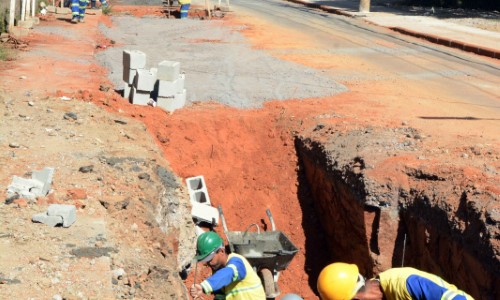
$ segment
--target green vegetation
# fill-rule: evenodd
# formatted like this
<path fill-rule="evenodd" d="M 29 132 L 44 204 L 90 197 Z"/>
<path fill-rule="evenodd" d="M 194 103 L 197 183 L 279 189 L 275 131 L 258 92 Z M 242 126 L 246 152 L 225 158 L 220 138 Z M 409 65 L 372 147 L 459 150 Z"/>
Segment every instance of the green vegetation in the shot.
<path fill-rule="evenodd" d="M 8 11 L 6 10 L 2 10 L 4 11 L 0 11 L 0 33 L 6 32 L 7 23 L 6 16 L 8 15 Z"/>
<path fill-rule="evenodd" d="M 0 42 L 0 61 L 5 61 L 12 60 L 13 58 L 13 54 L 12 50 L 6 47 L 2 44 Z"/>
<path fill-rule="evenodd" d="M 105 7 L 102 7 L 102 13 L 105 15 L 110 15 L 112 12 L 112 7 L 113 6 L 109 5 Z"/>

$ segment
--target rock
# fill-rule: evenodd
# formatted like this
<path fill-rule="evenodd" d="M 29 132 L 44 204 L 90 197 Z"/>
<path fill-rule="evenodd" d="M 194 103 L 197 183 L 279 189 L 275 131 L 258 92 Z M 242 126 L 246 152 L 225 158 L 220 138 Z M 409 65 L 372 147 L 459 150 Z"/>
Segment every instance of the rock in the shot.
<path fill-rule="evenodd" d="M 148 180 L 150 179 L 150 175 L 146 173 L 142 173 L 138 175 L 138 178 L 142 180 Z"/>
<path fill-rule="evenodd" d="M 64 119 L 69 120 L 77 120 L 78 118 L 76 114 L 77 113 L 69 112 L 64 115 Z"/>
<path fill-rule="evenodd" d="M 114 122 L 119 124 L 126 125 L 127 123 L 127 121 L 123 120 L 115 119 Z"/>
<path fill-rule="evenodd" d="M 20 148 L 20 145 L 18 143 L 12 142 L 10 144 L 9 142 L 9 147 L 12 148 Z"/>
<path fill-rule="evenodd" d="M 113 278 L 120 279 L 122 279 L 126 274 L 126 273 L 123 268 L 120 268 L 116 269 L 112 271 L 113 273 Z"/>
<path fill-rule="evenodd" d="M 92 165 L 88 165 L 90 166 L 83 166 L 79 168 L 79 172 L 84 173 L 88 173 L 93 171 L 93 167 L 95 166 Z"/>
<path fill-rule="evenodd" d="M 34 106 L 34 102 L 30 101 L 28 103 L 29 106 Z"/>

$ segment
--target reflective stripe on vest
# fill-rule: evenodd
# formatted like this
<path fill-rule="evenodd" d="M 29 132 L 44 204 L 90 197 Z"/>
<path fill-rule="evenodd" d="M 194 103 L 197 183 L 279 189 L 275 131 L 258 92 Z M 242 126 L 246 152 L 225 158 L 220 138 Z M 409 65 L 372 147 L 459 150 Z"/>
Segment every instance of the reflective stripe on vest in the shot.
<path fill-rule="evenodd" d="M 253 300 L 260 299 L 264 300 L 266 299 L 264 290 L 260 279 L 253 269 L 249 263 L 243 256 L 233 253 L 231 253 L 228 258 L 228 262 L 232 257 L 237 257 L 242 260 L 246 270 L 246 276 L 241 280 L 233 282 L 224 288 L 227 300 Z M 226 266 L 236 269 L 236 267 L 229 264 Z M 235 276 L 237 276 L 236 272 L 235 270 Z"/>

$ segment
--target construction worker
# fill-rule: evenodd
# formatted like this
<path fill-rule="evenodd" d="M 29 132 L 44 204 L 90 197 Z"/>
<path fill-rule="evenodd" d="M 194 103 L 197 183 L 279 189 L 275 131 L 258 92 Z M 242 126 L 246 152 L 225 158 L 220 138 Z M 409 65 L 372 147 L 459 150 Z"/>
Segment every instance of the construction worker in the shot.
<path fill-rule="evenodd" d="M 227 255 L 222 238 L 216 233 L 211 230 L 200 235 L 197 240 L 197 250 L 196 261 L 209 265 L 214 274 L 199 284 L 193 284 L 190 289 L 191 296 L 195 299 L 203 294 L 215 294 L 215 299 L 240 300 L 265 300 L 266 296 L 260 279 L 246 259 L 243 256 L 233 253 Z"/>
<path fill-rule="evenodd" d="M 317 285 L 318 291 L 322 300 L 368 299 L 373 300 L 425 300 L 474 300 L 471 296 L 462 291 L 458 290 L 455 286 L 446 282 L 438 276 L 415 269 L 407 267 L 401 268 L 393 268 L 380 273 L 376 278 L 367 280 L 360 274 L 356 265 L 344 263 L 332 263 L 324 268 L 321 272 L 318 278 Z"/>
<path fill-rule="evenodd" d="M 414 299 L 423 300 L 423 299 L 430 300 L 434 299 L 473 300 L 473 298 L 460 290 L 455 286 L 446 282 L 438 276 L 411 268 L 396 268 L 390 269 L 379 274 L 376 278 L 367 280 L 360 274 L 356 265 L 343 263 L 334 263 L 325 267 L 318 276 L 318 291 L 322 300 L 364 299 L 377 300 L 387 299 L 388 300 Z"/>
<path fill-rule="evenodd" d="M 85 9 L 86 9 L 88 2 L 88 0 L 72 0 L 71 4 L 72 16 L 71 22 L 73 23 L 84 22 Z"/>
<path fill-rule="evenodd" d="M 179 0 L 179 4 L 181 5 L 180 10 L 180 19 L 185 19 L 188 17 L 188 13 L 190 6 L 191 0 Z"/>

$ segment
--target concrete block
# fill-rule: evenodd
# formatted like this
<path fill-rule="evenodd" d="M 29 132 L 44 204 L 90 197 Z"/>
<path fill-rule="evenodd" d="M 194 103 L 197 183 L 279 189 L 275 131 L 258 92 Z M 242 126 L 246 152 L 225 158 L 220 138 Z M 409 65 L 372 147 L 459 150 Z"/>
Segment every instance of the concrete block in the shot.
<path fill-rule="evenodd" d="M 175 97 L 157 97 L 157 106 L 168 112 L 172 112 L 185 106 L 186 100 L 186 90 L 184 89 L 182 93 L 178 93 L 173 96 Z"/>
<path fill-rule="evenodd" d="M 39 25 L 40 23 L 40 18 L 38 17 L 28 17 L 25 19 L 32 20 L 34 25 Z"/>
<path fill-rule="evenodd" d="M 63 227 L 67 228 L 71 226 L 76 220 L 76 208 L 74 205 L 52 204 L 48 207 L 47 214 L 49 216 L 58 216 L 62 217 L 63 221 Z"/>
<path fill-rule="evenodd" d="M 197 202 L 192 202 L 192 216 L 194 220 L 198 223 L 201 222 L 205 222 L 214 225 L 214 226 L 218 224 L 219 220 L 219 214 L 218 209 L 209 205 L 202 204 Z"/>
<path fill-rule="evenodd" d="M 185 78 L 185 74 L 180 74 L 178 78 L 177 79 L 173 81 L 159 80 L 158 83 L 158 96 L 163 97 L 171 97 L 178 93 L 182 92 L 184 88 Z"/>
<path fill-rule="evenodd" d="M 134 84 L 135 88 L 140 91 L 146 91 L 150 92 L 153 91 L 155 84 L 157 80 L 157 69 L 155 68 L 151 68 L 151 70 L 142 69 L 138 69 L 135 77 Z"/>
<path fill-rule="evenodd" d="M 187 93 L 186 89 L 183 89 L 182 92 L 175 94 L 174 97 L 176 104 L 178 104 L 178 108 L 181 108 L 185 106 Z"/>
<path fill-rule="evenodd" d="M 51 13 L 55 13 L 57 8 L 55 6 L 51 5 L 47 6 L 44 8 L 48 11 L 47 12 Z"/>
<path fill-rule="evenodd" d="M 43 183 L 37 180 L 32 179 L 28 179 L 16 176 L 13 176 L 13 180 L 7 189 L 7 194 L 9 197 L 17 194 L 21 196 L 20 197 L 28 199 L 34 199 L 38 196 L 46 196 L 41 194 L 44 187 Z"/>
<path fill-rule="evenodd" d="M 124 50 L 123 53 L 123 65 L 124 69 L 141 69 L 145 68 L 146 64 L 146 55 L 144 52 L 137 50 Z"/>
<path fill-rule="evenodd" d="M 47 195 L 50 190 L 50 189 L 52 182 L 53 176 L 55 169 L 50 167 L 47 167 L 42 170 L 38 171 L 33 171 L 32 174 L 32 179 L 34 179 L 40 181 L 43 185 L 43 187 L 41 191 L 41 196 L 43 196 Z"/>
<path fill-rule="evenodd" d="M 124 67 L 123 72 L 123 81 L 124 81 L 129 84 L 133 84 L 135 79 L 135 77 L 137 73 L 137 69 L 133 69 L 127 68 Z"/>
<path fill-rule="evenodd" d="M 130 99 L 130 97 L 132 85 L 126 82 L 124 82 L 123 97 L 123 98 L 128 99 Z"/>
<path fill-rule="evenodd" d="M 36 214 L 32 216 L 32 221 L 35 222 L 42 223 L 47 225 L 53 227 L 57 226 L 59 224 L 63 224 L 63 218 L 60 216 L 48 216 L 46 212 L 44 212 L 42 213 Z"/>
<path fill-rule="evenodd" d="M 196 236 L 198 236 L 206 232 L 204 231 L 206 230 L 204 230 L 200 227 L 197 225 L 195 225 L 195 230 Z"/>
<path fill-rule="evenodd" d="M 28 36 L 30 31 L 29 29 L 17 26 L 16 26 L 9 28 L 9 34 L 10 34 L 15 37 L 24 37 Z"/>
<path fill-rule="evenodd" d="M 130 101 L 132 104 L 139 105 L 148 105 L 150 98 L 150 93 L 149 91 L 145 92 L 143 91 L 139 91 L 133 86 L 132 85 L 130 97 Z"/>
<path fill-rule="evenodd" d="M 161 80 L 169 81 L 173 81 L 179 78 L 180 72 L 180 63 L 175 61 L 163 61 L 159 63 L 158 68 L 158 79 Z"/>
<path fill-rule="evenodd" d="M 210 198 L 208 194 L 208 190 L 205 183 L 204 177 L 201 175 L 199 176 L 186 178 L 186 183 L 190 197 L 191 203 L 195 202 L 211 206 L 211 203 Z"/>
<path fill-rule="evenodd" d="M 32 29 L 34 25 L 34 21 L 29 19 L 27 19 L 23 21 L 22 20 L 18 21 L 18 24 L 16 24 L 20 27 L 28 29 Z"/>

